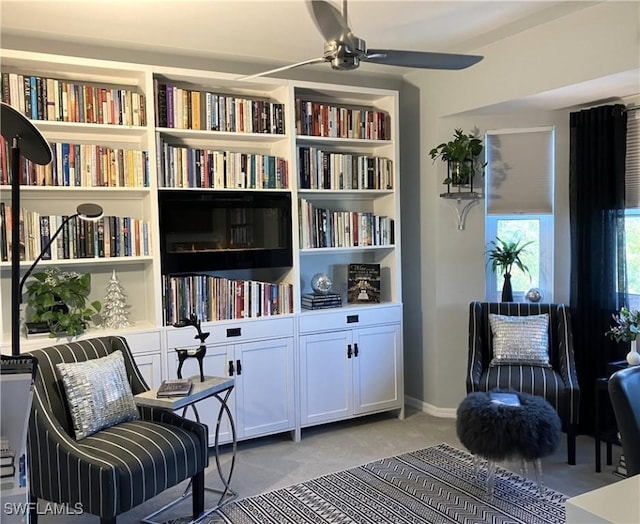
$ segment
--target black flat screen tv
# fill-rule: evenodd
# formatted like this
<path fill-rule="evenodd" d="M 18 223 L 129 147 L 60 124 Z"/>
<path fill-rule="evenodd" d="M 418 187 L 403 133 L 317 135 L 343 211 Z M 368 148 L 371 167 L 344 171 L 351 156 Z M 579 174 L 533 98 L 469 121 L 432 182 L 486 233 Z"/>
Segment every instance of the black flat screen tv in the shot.
<path fill-rule="evenodd" d="M 162 273 L 166 275 L 236 269 L 285 267 L 292 266 L 292 234 L 291 197 L 289 193 L 277 193 L 253 191 L 228 191 L 190 190 L 159 190 L 160 245 Z"/>

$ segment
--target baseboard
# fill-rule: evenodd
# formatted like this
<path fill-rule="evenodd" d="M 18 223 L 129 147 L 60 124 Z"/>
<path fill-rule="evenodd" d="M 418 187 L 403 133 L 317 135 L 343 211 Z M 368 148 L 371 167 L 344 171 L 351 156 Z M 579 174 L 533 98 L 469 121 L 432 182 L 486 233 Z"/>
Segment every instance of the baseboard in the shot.
<path fill-rule="evenodd" d="M 433 416 L 444 418 L 450 418 L 455 419 L 457 408 L 443 408 L 435 406 L 418 399 L 409 396 L 405 396 L 405 405 L 406 405 Z"/>

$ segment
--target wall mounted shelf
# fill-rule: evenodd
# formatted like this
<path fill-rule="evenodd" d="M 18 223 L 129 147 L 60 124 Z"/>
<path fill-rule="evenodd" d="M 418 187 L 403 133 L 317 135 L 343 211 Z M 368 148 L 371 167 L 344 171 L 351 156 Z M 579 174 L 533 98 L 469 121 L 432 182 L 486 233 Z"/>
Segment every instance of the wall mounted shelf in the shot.
<path fill-rule="evenodd" d="M 458 218 L 458 230 L 464 230 L 465 228 L 466 217 L 469 211 L 479 200 L 483 198 L 483 194 L 473 191 L 462 191 L 458 191 L 441 193 L 439 197 L 452 201 L 455 207 Z"/>

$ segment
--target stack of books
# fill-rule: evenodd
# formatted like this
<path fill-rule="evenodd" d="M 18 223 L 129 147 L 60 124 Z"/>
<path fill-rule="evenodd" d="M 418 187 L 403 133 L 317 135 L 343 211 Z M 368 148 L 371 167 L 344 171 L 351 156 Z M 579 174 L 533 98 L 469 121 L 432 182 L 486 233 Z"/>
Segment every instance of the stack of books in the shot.
<path fill-rule="evenodd" d="M 157 391 L 156 397 L 161 398 L 179 396 L 188 396 L 190 393 L 193 385 L 191 379 L 166 379 L 161 384 Z"/>
<path fill-rule="evenodd" d="M 13 477 L 15 474 L 15 452 L 10 446 L 9 440 L 4 436 L 0 438 L 0 478 Z"/>
<path fill-rule="evenodd" d="M 327 294 L 302 294 L 301 301 L 302 308 L 312 310 L 329 308 L 342 307 L 341 295 L 333 293 L 329 293 Z"/>

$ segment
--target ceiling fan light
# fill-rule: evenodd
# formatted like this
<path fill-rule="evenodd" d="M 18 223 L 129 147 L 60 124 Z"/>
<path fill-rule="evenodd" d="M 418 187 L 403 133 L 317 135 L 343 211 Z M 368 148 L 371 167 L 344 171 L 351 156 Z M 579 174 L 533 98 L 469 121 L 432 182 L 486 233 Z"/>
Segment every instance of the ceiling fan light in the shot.
<path fill-rule="evenodd" d="M 355 56 L 344 55 L 346 56 L 336 56 L 330 60 L 331 67 L 335 70 L 350 70 L 358 68 L 360 64 L 360 59 Z"/>

